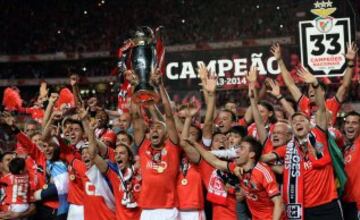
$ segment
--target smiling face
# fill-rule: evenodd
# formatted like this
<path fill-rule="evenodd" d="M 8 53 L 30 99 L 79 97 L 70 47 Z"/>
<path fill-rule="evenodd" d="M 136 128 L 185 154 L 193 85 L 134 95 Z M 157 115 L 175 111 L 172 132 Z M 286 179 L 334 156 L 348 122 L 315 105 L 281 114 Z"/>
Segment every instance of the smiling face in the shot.
<path fill-rule="evenodd" d="M 95 117 L 98 128 L 104 128 L 108 125 L 109 121 L 109 119 L 107 113 L 104 111 L 99 111 L 97 112 Z"/>
<path fill-rule="evenodd" d="M 225 109 L 230 111 L 234 113 L 236 116 L 237 111 L 237 107 L 235 103 L 231 102 L 227 102 L 225 105 Z"/>
<path fill-rule="evenodd" d="M 128 137 L 129 136 L 123 133 L 119 133 L 118 135 L 117 133 L 117 144 L 116 142 L 117 146 L 119 144 L 124 144 L 128 146 L 132 146 L 130 145 L 132 144 L 130 138 Z"/>
<path fill-rule="evenodd" d="M 217 124 L 219 129 L 221 133 L 225 134 L 227 132 L 231 129 L 233 123 L 232 118 L 232 114 L 230 112 L 226 111 L 221 111 L 218 116 L 217 120 L 218 120 Z"/>
<path fill-rule="evenodd" d="M 83 139 L 84 132 L 81 126 L 77 123 L 73 123 L 72 125 L 71 123 L 71 126 L 69 130 L 70 139 L 70 143 L 73 145 L 75 145 Z"/>
<path fill-rule="evenodd" d="M 226 149 L 228 145 L 227 137 L 224 134 L 218 133 L 214 135 L 212 141 L 211 146 L 211 150 L 219 150 Z"/>
<path fill-rule="evenodd" d="M 115 150 L 115 160 L 117 163 L 120 169 L 122 170 L 124 169 L 129 165 L 130 159 L 129 151 L 126 146 L 122 145 L 118 145 Z"/>
<path fill-rule="evenodd" d="M 309 85 L 308 90 L 308 96 L 310 100 L 311 103 L 315 103 L 315 90 L 312 85 Z M 322 88 L 321 93 L 321 95 L 325 95 L 325 92 Z"/>
<path fill-rule="evenodd" d="M 149 135 L 152 145 L 152 146 L 157 147 L 161 147 L 161 146 L 164 142 L 166 138 L 167 133 L 166 129 L 166 125 L 162 122 L 158 121 L 154 121 L 150 126 Z"/>
<path fill-rule="evenodd" d="M 84 148 L 83 150 L 82 148 L 81 155 L 82 161 L 84 162 L 87 169 L 89 169 L 93 164 L 93 163 L 90 156 L 89 150 L 88 148 Z"/>
<path fill-rule="evenodd" d="M 278 147 L 284 145 L 290 140 L 291 136 L 292 133 L 290 131 L 287 124 L 279 122 L 275 124 L 275 125 L 271 135 L 271 141 L 274 147 Z"/>
<path fill-rule="evenodd" d="M 300 114 L 296 115 L 292 118 L 292 124 L 293 132 L 295 136 L 296 137 L 300 139 L 304 138 L 310 131 L 311 126 L 310 122 L 304 115 Z"/>
<path fill-rule="evenodd" d="M 350 115 L 345 118 L 344 130 L 345 134 L 345 135 L 348 140 L 353 141 L 358 137 L 359 137 L 360 133 L 360 116 L 354 115 Z"/>
<path fill-rule="evenodd" d="M 51 160 L 52 159 L 54 155 L 55 149 L 57 147 L 55 143 L 51 142 L 47 143 L 44 143 L 43 148 L 43 152 L 45 156 L 45 157 L 47 160 Z"/>

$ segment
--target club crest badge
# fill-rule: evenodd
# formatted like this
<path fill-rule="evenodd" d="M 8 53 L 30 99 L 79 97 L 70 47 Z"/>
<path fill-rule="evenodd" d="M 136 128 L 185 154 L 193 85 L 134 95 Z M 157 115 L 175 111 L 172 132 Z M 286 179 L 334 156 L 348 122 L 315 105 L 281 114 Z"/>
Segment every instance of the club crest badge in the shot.
<path fill-rule="evenodd" d="M 310 70 L 316 77 L 325 77 L 342 76 L 343 73 L 346 67 L 346 60 L 343 54 L 346 54 L 346 43 L 351 41 L 351 35 L 350 18 L 335 18 L 333 15 L 337 9 L 331 0 L 323 1 L 317 1 L 314 3 L 314 7 L 310 12 L 316 16 L 318 16 L 313 20 L 308 20 L 299 22 L 299 34 L 302 65 Z"/>

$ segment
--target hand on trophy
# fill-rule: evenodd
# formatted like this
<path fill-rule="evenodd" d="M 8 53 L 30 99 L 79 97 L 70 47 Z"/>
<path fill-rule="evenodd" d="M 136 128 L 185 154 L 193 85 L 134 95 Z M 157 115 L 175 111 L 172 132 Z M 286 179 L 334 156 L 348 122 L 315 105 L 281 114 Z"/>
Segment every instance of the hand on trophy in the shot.
<path fill-rule="evenodd" d="M 162 78 L 162 74 L 161 76 L 160 68 L 159 70 L 158 68 L 154 70 L 151 74 L 150 80 L 153 86 L 158 87 L 163 83 Z"/>
<path fill-rule="evenodd" d="M 125 74 L 125 79 L 129 81 L 132 86 L 136 86 L 139 82 L 138 76 L 137 76 L 133 70 L 127 70 L 123 73 Z"/>

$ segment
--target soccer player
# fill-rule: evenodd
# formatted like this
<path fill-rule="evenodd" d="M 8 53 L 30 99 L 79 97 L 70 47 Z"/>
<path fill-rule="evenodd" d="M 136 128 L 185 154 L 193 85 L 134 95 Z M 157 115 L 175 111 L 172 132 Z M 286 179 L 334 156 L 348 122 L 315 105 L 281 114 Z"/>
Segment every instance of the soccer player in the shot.
<path fill-rule="evenodd" d="M 316 114 L 316 127 L 311 129 L 311 124 L 309 118 L 303 112 L 297 112 L 292 116 L 291 121 L 294 137 L 286 146 L 286 151 L 279 155 L 280 158 L 284 158 L 284 182 L 283 193 L 287 206 L 287 218 L 318 219 L 342 219 L 341 211 L 338 200 L 331 157 L 328 148 L 328 141 L 326 133 L 328 126 L 324 94 L 316 78 L 305 69 L 299 69 L 298 75 L 315 89 L 315 100 L 318 107 Z"/>
<path fill-rule="evenodd" d="M 274 44 L 271 48 L 271 52 L 277 60 L 279 66 L 281 71 L 281 75 L 283 78 L 286 86 L 296 102 L 298 103 L 299 111 L 304 113 L 311 118 L 312 125 L 316 123 L 313 117 L 317 107 L 316 104 L 315 92 L 316 88 L 309 84 L 308 91 L 308 96 L 304 95 L 300 90 L 295 84 L 286 67 L 282 58 L 280 44 Z M 351 83 L 351 79 L 354 71 L 354 62 L 358 49 L 354 42 L 347 44 L 347 51 L 345 57 L 347 61 L 347 68 L 345 69 L 344 76 L 341 86 L 338 89 L 335 96 L 331 98 L 326 100 L 326 107 L 332 114 L 332 124 L 335 124 L 337 114 L 340 109 L 342 102 L 345 100 L 347 91 L 348 91 Z M 325 90 L 324 85 L 320 84 L 319 85 L 321 89 L 320 92 L 325 96 Z"/>
<path fill-rule="evenodd" d="M 348 178 L 346 183 L 345 190 L 342 200 L 343 200 L 344 215 L 345 219 L 357 219 L 360 214 L 360 184 L 359 165 L 358 161 L 360 160 L 360 114 L 354 111 L 347 113 L 345 119 L 344 130 L 346 138 L 348 142 L 344 150 L 345 170 Z"/>
<path fill-rule="evenodd" d="M 268 166 L 258 161 L 261 155 L 262 147 L 260 143 L 251 137 L 248 136 L 243 139 L 237 152 L 238 156 L 235 160 L 235 162 L 228 162 L 217 159 L 214 155 L 207 151 L 199 144 L 188 139 L 186 140 L 196 148 L 204 159 L 213 166 L 218 169 L 225 171 L 229 171 L 235 174 L 238 174 L 237 170 L 241 167 L 244 172 L 242 176 L 239 178 L 241 190 L 245 197 L 251 213 L 254 220 L 280 219 L 283 211 L 283 205 L 279 190 L 274 175 Z"/>
<path fill-rule="evenodd" d="M 167 92 L 161 78 L 160 72 L 157 70 L 152 75 L 152 79 L 153 83 L 159 90 L 160 95 L 165 112 L 165 123 L 157 120 L 151 122 L 149 130 L 149 139 L 145 138 L 145 128 L 144 121 L 139 110 L 139 106 L 132 104 L 132 114 L 134 133 L 134 140 L 139 149 L 140 164 L 142 176 L 142 189 L 139 200 L 139 205 L 142 209 L 141 220 L 154 219 L 174 220 L 178 218 L 178 202 L 176 188 L 177 176 L 179 172 L 180 158 L 180 153 L 179 140 L 177 131 Z"/>

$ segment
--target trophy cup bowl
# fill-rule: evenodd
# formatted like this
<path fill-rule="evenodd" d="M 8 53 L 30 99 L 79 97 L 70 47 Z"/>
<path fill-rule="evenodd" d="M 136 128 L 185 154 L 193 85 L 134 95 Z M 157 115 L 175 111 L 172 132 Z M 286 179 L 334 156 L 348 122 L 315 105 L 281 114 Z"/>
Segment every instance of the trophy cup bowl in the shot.
<path fill-rule="evenodd" d="M 153 86 L 149 82 L 152 71 L 154 71 L 157 63 L 156 58 L 156 50 L 154 42 L 154 35 L 152 31 L 149 27 L 142 27 L 137 30 L 133 39 L 134 45 L 131 52 L 131 61 L 133 69 L 139 80 L 139 82 L 134 89 L 134 93 L 132 98 L 135 103 L 148 104 L 152 104 L 157 103 L 160 99 L 160 97 Z"/>

